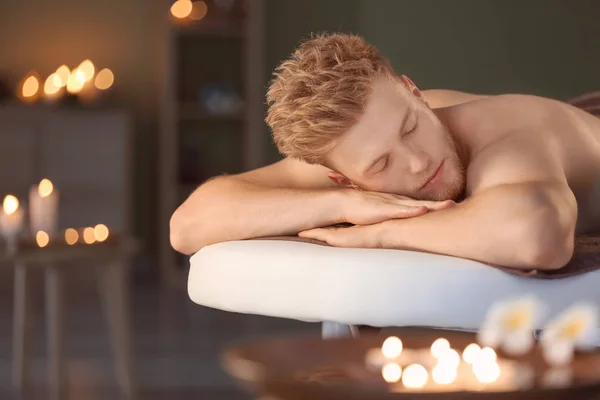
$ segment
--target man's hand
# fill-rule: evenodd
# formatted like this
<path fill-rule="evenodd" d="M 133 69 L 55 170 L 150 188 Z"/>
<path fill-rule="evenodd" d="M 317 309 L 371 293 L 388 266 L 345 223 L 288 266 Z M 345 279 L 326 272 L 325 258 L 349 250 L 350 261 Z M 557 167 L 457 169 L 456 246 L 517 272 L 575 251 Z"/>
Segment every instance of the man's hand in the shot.
<path fill-rule="evenodd" d="M 363 226 L 358 225 L 349 227 L 333 227 L 317 228 L 299 232 L 298 236 L 304 238 L 312 239 L 321 241 L 335 247 L 370 248 L 378 248 L 382 247 L 381 235 L 383 231 L 382 228 L 387 221 Z"/>
<path fill-rule="evenodd" d="M 343 223 L 350 223 L 356 225 L 369 225 L 392 219 L 399 219 L 415 217 L 433 211 L 451 208 L 455 206 L 455 202 L 450 200 L 437 202 L 433 201 L 424 201 L 416 200 L 403 196 L 385 193 L 362 191 L 350 189 L 345 192 L 345 195 L 340 205 L 340 210 L 341 214 L 339 220 Z"/>

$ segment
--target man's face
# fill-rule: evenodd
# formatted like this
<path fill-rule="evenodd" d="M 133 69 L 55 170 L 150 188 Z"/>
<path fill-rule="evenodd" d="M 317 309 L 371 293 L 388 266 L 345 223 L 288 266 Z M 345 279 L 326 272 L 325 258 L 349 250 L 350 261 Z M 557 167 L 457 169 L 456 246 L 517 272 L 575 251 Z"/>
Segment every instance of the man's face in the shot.
<path fill-rule="evenodd" d="M 363 190 L 392 193 L 424 200 L 434 200 L 457 199 L 462 193 L 465 183 L 464 169 L 460 160 L 454 140 L 447 129 L 438 117 L 420 97 L 412 92 L 410 87 L 400 81 L 394 82 L 384 79 L 378 79 L 374 84 L 372 95 L 358 123 L 345 133 L 328 155 L 328 165 L 337 172 L 332 172 L 331 177 L 342 185 L 357 186 Z"/>

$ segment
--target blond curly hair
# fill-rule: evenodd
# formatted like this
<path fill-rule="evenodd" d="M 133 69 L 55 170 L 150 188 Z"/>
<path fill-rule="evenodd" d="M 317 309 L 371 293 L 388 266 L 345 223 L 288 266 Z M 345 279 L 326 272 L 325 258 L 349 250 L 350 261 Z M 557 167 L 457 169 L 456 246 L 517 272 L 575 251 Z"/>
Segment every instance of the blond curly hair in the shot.
<path fill-rule="evenodd" d="M 277 67 L 267 93 L 268 112 L 265 121 L 271 129 L 273 139 L 281 154 L 313 164 L 325 164 L 326 155 L 335 144 L 339 137 L 358 121 L 370 96 L 374 79 L 383 76 L 392 78 L 396 76 L 390 64 L 375 47 L 357 35 L 338 34 L 321 34 L 301 43 L 291 56 Z"/>

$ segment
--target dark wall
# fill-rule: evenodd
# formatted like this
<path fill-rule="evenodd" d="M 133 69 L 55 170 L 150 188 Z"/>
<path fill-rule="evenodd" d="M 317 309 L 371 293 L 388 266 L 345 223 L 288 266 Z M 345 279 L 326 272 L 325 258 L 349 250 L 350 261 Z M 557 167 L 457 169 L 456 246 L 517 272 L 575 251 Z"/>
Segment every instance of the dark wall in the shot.
<path fill-rule="evenodd" d="M 459 0 L 447 1 L 425 0 L 380 0 L 376 1 L 363 1 L 361 29 L 366 38 L 379 47 L 391 60 L 398 70 L 409 75 L 424 88 L 450 88 L 468 91 L 488 93 L 522 92 L 564 99 L 587 91 L 600 89 L 600 2 L 596 0 L 567 1 L 563 0 L 493 0 Z"/>

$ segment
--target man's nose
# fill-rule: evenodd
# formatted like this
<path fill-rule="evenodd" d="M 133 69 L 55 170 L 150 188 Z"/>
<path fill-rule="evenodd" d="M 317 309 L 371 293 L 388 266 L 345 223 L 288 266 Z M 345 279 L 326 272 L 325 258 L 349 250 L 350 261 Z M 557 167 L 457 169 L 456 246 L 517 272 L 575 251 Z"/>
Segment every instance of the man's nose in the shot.
<path fill-rule="evenodd" d="M 408 155 L 408 164 L 409 170 L 411 174 L 418 175 L 426 171 L 430 162 L 429 156 L 425 152 L 414 150 L 416 151 L 410 151 Z"/>

